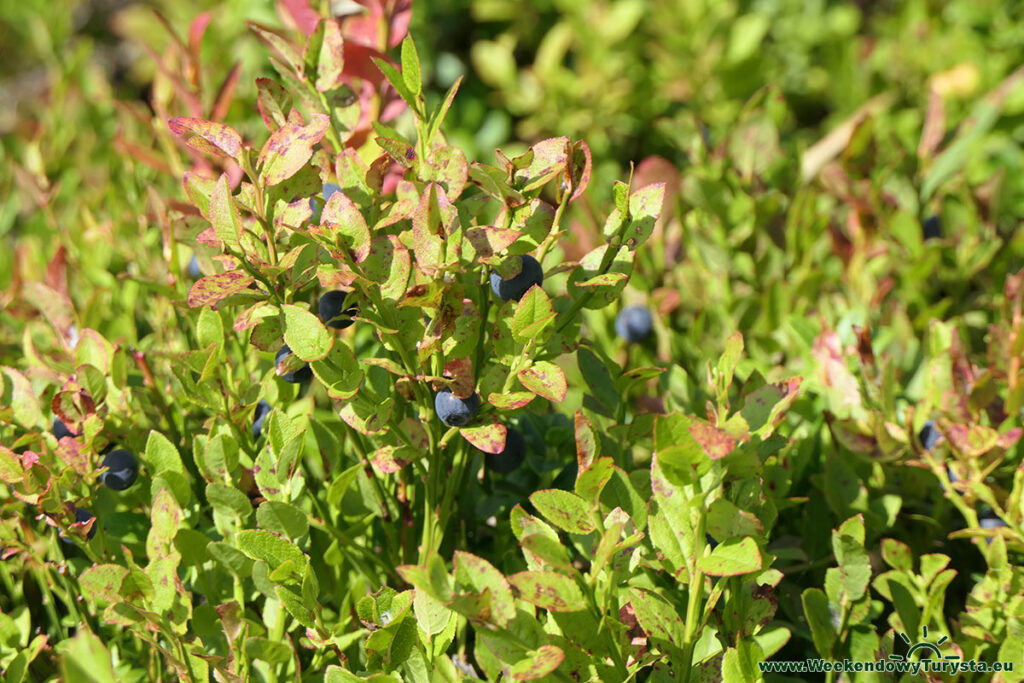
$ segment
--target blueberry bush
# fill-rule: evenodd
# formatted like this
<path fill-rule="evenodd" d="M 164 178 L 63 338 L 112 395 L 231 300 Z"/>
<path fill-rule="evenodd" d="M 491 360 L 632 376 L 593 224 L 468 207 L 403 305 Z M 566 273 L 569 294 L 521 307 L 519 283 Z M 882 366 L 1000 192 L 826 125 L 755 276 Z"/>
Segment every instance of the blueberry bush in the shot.
<path fill-rule="evenodd" d="M 1012 671 L 961 674 L 959 680 L 1024 680 L 1024 478 L 1022 431 L 1024 328 L 1023 156 L 1024 69 L 1014 67 L 1024 23 L 982 4 L 954 2 L 942 17 L 922 1 L 897 10 L 826 2 L 808 15 L 827 31 L 796 31 L 797 3 L 696 3 L 679 18 L 662 2 L 535 3 L 518 14 L 513 3 L 473 0 L 467 45 L 445 45 L 429 22 L 468 3 L 367 0 L 356 3 L 286 1 L 121 8 L 94 39 L 32 1 L 1 15 L 57 90 L 0 116 L 3 146 L 0 277 L 0 662 L 6 681 L 787 681 L 815 676 L 764 672 L 766 661 L 893 660 L 923 639 L 949 658 L 1013 664 Z M 974 59 L 933 69 L 917 61 L 856 60 L 858 45 L 902 56 L 907 25 L 939 30 L 952 15 L 967 26 L 940 31 Z M 488 86 L 519 126 L 485 153 L 473 117 Z M 620 86 L 591 90 L 651 57 L 681 62 L 637 76 L 636 108 Z M 532 72 L 516 71 L 516 34 L 544 27 Z M 922 680 L 910 675 L 828 672 L 825 680 Z M 119 49 L 139 57 L 124 74 L 96 66 Z M 463 49 L 479 72 L 442 78 Z M 986 19 L 997 19 L 989 47 L 970 39 Z M 807 113 L 817 106 L 842 114 L 827 124 Z M 636 153 L 622 159 L 618 144 L 633 135 Z M 904 84 L 899 98 L 877 84 Z M 102 11 L 84 2 L 75 17 Z"/>

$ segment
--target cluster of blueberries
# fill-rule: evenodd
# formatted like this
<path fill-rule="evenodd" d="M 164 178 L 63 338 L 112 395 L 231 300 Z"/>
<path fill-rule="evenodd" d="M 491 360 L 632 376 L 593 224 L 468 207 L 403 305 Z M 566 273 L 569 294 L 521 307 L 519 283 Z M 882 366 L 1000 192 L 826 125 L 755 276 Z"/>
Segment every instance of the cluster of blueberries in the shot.
<path fill-rule="evenodd" d="M 101 463 L 102 472 L 100 476 L 101 483 L 115 491 L 123 491 L 131 487 L 137 481 L 139 470 L 139 464 L 137 458 L 131 451 L 121 448 L 107 450 Z M 74 433 L 60 418 L 55 418 L 52 427 L 52 432 L 59 441 L 65 437 L 77 438 L 80 434 Z M 79 507 L 76 511 L 76 521 L 82 523 L 90 521 L 94 516 L 88 509 Z M 95 523 L 87 534 L 89 539 L 93 538 L 97 528 Z M 61 541 L 69 544 L 73 542 L 62 535 Z"/>
<path fill-rule="evenodd" d="M 938 429 L 934 420 L 929 420 L 923 426 L 919 433 L 918 438 L 924 450 L 931 451 L 944 437 Z M 1006 522 L 999 518 L 991 509 L 985 508 L 979 517 L 979 524 L 982 529 L 994 529 L 1007 526 Z M 947 466 L 947 473 L 951 483 L 956 483 L 958 479 L 953 471 Z"/>

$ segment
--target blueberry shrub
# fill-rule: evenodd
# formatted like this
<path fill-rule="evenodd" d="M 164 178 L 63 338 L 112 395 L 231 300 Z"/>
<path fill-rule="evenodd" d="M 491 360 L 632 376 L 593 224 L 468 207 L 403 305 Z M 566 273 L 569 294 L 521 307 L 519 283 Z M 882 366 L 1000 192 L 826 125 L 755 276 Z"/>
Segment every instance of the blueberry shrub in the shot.
<path fill-rule="evenodd" d="M 52 45 L 72 40 L 59 14 L 28 1 L 30 21 L 11 8 L 10 33 L 42 52 L 58 92 L 32 126 L 25 118 L 4 134 L 0 236 L 18 258 L 1 255 L 0 425 L 0 668 L 9 681 L 780 681 L 819 678 L 766 672 L 764 664 L 780 660 L 895 661 L 924 639 L 950 658 L 1016 665 L 997 674 L 964 672 L 959 680 L 1019 681 L 1024 675 L 1024 430 L 1024 241 L 1020 240 L 1023 78 L 1006 12 L 955 1 L 946 13 L 968 24 L 944 34 L 979 59 L 923 77 L 917 60 L 899 70 L 881 57 L 905 52 L 897 27 L 942 25 L 926 2 L 887 13 L 869 3 L 692 3 L 680 18 L 661 2 L 532 3 L 411 1 L 199 3 L 191 14 L 171 2 L 122 8 L 109 23 L 141 57 L 128 74 L 97 75 L 84 41 L 66 61 Z M 512 112 L 522 139 L 481 148 L 488 137 L 465 122 L 488 100 Z M 466 8 L 468 45 L 442 44 L 428 22 Z M 825 681 L 921 680 L 887 674 L 827 672 Z M 1001 20 L 988 47 L 967 39 L 987 18 Z M 594 74 L 636 76 L 636 99 Z M 810 110 L 850 105 L 858 105 L 827 127 Z M 517 42 L 535 49 L 531 69 L 517 70 Z M 863 40 L 881 51 L 862 63 L 853 58 Z M 460 54 L 479 72 L 454 73 Z M 877 86 L 907 84 L 899 98 Z M 796 30 L 801 16 L 824 31 Z"/>

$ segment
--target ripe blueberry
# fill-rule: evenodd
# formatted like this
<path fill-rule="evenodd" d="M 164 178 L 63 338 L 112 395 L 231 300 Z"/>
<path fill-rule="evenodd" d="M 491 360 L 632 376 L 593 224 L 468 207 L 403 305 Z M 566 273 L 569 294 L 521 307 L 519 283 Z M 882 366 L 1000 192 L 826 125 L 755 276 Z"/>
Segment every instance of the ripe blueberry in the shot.
<path fill-rule="evenodd" d="M 653 323 L 652 316 L 649 310 L 641 306 L 630 306 L 620 311 L 615 322 L 615 329 L 618 336 L 628 342 L 641 342 L 651 334 Z"/>
<path fill-rule="evenodd" d="M 326 325 L 335 329 L 344 329 L 352 325 L 354 321 L 349 318 L 357 313 L 356 307 L 345 308 L 346 291 L 335 290 L 325 293 L 318 302 L 318 313 L 321 320 Z"/>
<path fill-rule="evenodd" d="M 706 533 L 706 541 L 712 550 L 719 544 L 709 533 Z"/>
<path fill-rule="evenodd" d="M 1004 521 L 995 515 L 988 516 L 979 518 L 979 526 L 984 529 L 992 529 L 1009 526 Z"/>
<path fill-rule="evenodd" d="M 312 372 L 307 363 L 299 369 L 279 375 L 284 381 L 291 383 L 300 383 L 309 380 L 312 376 Z M 277 353 L 275 359 L 275 366 L 280 366 L 283 359 L 292 353 L 291 348 L 285 345 Z"/>
<path fill-rule="evenodd" d="M 190 278 L 194 279 L 198 279 L 202 277 L 202 272 L 196 256 L 193 255 L 187 267 L 187 273 Z"/>
<path fill-rule="evenodd" d="M 941 219 L 938 215 L 932 215 L 925 219 L 922 223 L 923 240 L 924 240 L 941 238 L 942 234 Z"/>
<path fill-rule="evenodd" d="M 76 509 L 76 523 L 84 523 L 94 519 L 94 515 L 86 509 L 81 507 Z M 87 535 L 87 539 L 90 540 L 94 537 L 98 526 L 98 521 L 94 522 Z M 73 544 L 73 541 L 61 532 L 60 535 L 60 540 L 65 543 L 69 544 Z"/>
<path fill-rule="evenodd" d="M 506 301 L 512 299 L 519 301 L 533 285 L 541 285 L 544 279 L 542 267 L 536 259 L 529 255 L 521 255 L 521 273 L 507 280 L 503 279 L 497 272 L 492 272 L 490 279 L 492 290 L 499 299 Z"/>
<path fill-rule="evenodd" d="M 67 427 L 63 421 L 58 418 L 54 418 L 52 427 L 52 431 L 55 436 L 59 440 L 66 436 L 77 437 L 78 435 Z"/>
<path fill-rule="evenodd" d="M 265 419 L 271 410 L 270 404 L 264 400 L 260 400 L 256 408 L 254 416 L 254 421 L 252 427 L 252 432 L 254 439 L 258 439 L 260 437 Z"/>
<path fill-rule="evenodd" d="M 934 420 L 928 420 L 923 426 L 919 434 L 919 440 L 925 450 L 930 451 L 943 437 L 937 428 Z"/>
<path fill-rule="evenodd" d="M 135 456 L 129 451 L 125 449 L 116 449 L 109 452 L 102 461 L 101 466 L 109 469 L 100 476 L 101 480 L 104 485 L 116 491 L 126 490 L 137 480 L 139 468 L 138 462 Z"/>
<path fill-rule="evenodd" d="M 497 454 L 485 453 L 486 468 L 502 474 L 508 474 L 516 470 L 523 463 L 526 453 L 526 443 L 524 437 L 516 430 L 509 428 L 507 432 L 505 446 L 502 452 Z"/>
<path fill-rule="evenodd" d="M 445 388 L 435 394 L 435 409 L 439 418 L 445 425 L 459 427 L 466 426 L 474 419 L 480 407 L 480 397 L 475 393 L 465 399 L 456 397 L 449 389 Z"/>

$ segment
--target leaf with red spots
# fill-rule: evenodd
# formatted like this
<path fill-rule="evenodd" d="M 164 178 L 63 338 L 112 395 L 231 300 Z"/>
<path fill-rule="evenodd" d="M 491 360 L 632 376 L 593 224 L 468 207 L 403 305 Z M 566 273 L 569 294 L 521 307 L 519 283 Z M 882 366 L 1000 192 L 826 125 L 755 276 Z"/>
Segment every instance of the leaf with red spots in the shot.
<path fill-rule="evenodd" d="M 445 365 L 443 375 L 451 378 L 455 381 L 451 384 L 451 389 L 454 395 L 459 398 L 467 398 L 472 395 L 475 389 L 475 377 L 473 371 L 472 359 L 467 357 L 448 360 Z"/>
<path fill-rule="evenodd" d="M 375 451 L 370 460 L 374 468 L 379 472 L 383 474 L 392 474 L 399 471 L 410 463 L 423 453 L 406 446 L 397 446 L 385 445 Z"/>
<path fill-rule="evenodd" d="M 478 449 L 486 453 L 498 454 L 504 451 L 507 432 L 505 425 L 496 422 L 470 427 L 461 428 L 460 433 L 468 442 Z"/>
<path fill-rule="evenodd" d="M 522 571 L 508 577 L 509 582 L 519 598 L 544 609 L 556 612 L 575 612 L 585 609 L 586 605 L 581 591 L 573 579 L 560 573 L 541 571 Z"/>
<path fill-rule="evenodd" d="M 243 152 L 243 145 L 241 135 L 231 127 L 224 124 L 191 117 L 180 117 L 169 120 L 168 124 L 171 131 L 175 134 L 182 137 L 188 146 L 198 151 L 211 154 L 215 156 L 231 158 L 237 161 L 241 160 Z"/>
<path fill-rule="evenodd" d="M 588 534 L 594 531 L 595 527 L 590 516 L 590 506 L 581 498 L 573 493 L 557 489 L 547 489 L 535 492 L 530 497 L 530 501 L 545 518 L 559 528 L 567 532 L 577 534 Z"/>
<path fill-rule="evenodd" d="M 569 158 L 569 137 L 558 137 L 540 141 L 531 147 L 532 157 L 528 166 L 515 172 L 514 179 L 514 185 L 524 193 L 541 187 L 564 171 Z"/>
<path fill-rule="evenodd" d="M 227 297 L 244 290 L 255 280 L 252 276 L 242 271 L 229 271 L 202 277 L 191 286 L 188 296 L 188 305 L 193 308 L 214 305 Z"/>
<path fill-rule="evenodd" d="M 330 197 L 321 215 L 321 228 L 319 232 L 326 235 L 356 263 L 362 263 L 369 254 L 371 246 L 370 234 L 364 217 L 357 206 L 342 192 L 336 192 Z"/>
<path fill-rule="evenodd" d="M 334 89 L 340 82 L 344 66 L 344 51 L 343 40 L 338 21 L 332 17 L 319 20 L 306 45 L 304 52 L 304 76 L 313 83 L 317 91 L 324 92 Z"/>
<path fill-rule="evenodd" d="M 258 94 L 257 105 L 262 119 L 270 131 L 275 131 L 286 123 L 293 104 L 292 96 L 280 83 L 268 78 L 257 78 L 256 82 Z"/>
<path fill-rule="evenodd" d="M 465 234 L 467 239 L 475 250 L 478 256 L 483 262 L 488 263 L 499 253 L 511 246 L 522 233 L 516 230 L 486 226 L 478 226 L 467 229 Z"/>
<path fill-rule="evenodd" d="M 574 427 L 578 465 L 580 473 L 584 472 L 600 453 L 600 443 L 591 423 L 585 416 L 582 411 L 577 410 L 574 417 Z"/>
<path fill-rule="evenodd" d="M 232 249 L 238 249 L 243 228 L 241 216 L 231 194 L 226 174 L 220 177 L 216 184 L 210 197 L 209 210 L 209 217 L 216 235 L 223 244 Z"/>
<path fill-rule="evenodd" d="M 579 140 L 572 144 L 570 150 L 570 155 L 567 174 L 572 191 L 571 199 L 574 200 L 581 196 L 589 184 L 592 168 L 592 157 L 590 149 L 586 142 Z"/>
<path fill-rule="evenodd" d="M 329 126 L 329 118 L 325 115 L 317 113 L 311 116 L 311 122 L 304 126 L 289 121 L 283 125 L 270 136 L 260 152 L 258 159 L 262 178 L 267 185 L 275 185 L 286 180 L 294 175 L 309 162 L 313 154 L 313 146 L 323 138 Z"/>
<path fill-rule="evenodd" d="M 497 408 L 507 410 L 515 410 L 526 406 L 535 398 L 535 394 L 528 392 L 510 392 L 506 394 L 491 393 L 486 399 L 489 403 Z"/>
<path fill-rule="evenodd" d="M 557 670 L 565 658 L 563 650 L 554 645 L 546 644 L 535 650 L 528 652 L 525 658 L 521 659 L 509 669 L 509 675 L 515 680 L 536 680 L 547 676 Z"/>
<path fill-rule="evenodd" d="M 713 460 L 721 459 L 733 451 L 736 445 L 736 440 L 723 431 L 707 423 L 699 422 L 689 427 L 691 435 L 702 447 L 707 455 Z"/>
<path fill-rule="evenodd" d="M 563 370 L 555 364 L 545 361 L 540 361 L 535 363 L 530 367 L 520 370 L 517 375 L 521 383 L 528 389 L 537 395 L 554 402 L 559 402 L 565 399 L 567 392 L 567 381 Z"/>

